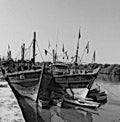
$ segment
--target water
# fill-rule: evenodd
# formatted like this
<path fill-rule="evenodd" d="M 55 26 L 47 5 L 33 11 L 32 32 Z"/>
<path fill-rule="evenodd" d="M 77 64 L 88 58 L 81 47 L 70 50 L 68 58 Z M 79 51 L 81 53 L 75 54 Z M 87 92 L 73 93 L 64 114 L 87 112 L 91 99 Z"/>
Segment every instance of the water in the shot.
<path fill-rule="evenodd" d="M 10 88 L 6 82 L 0 82 L 0 87 L 1 85 L 0 90 L 0 122 L 24 122 L 24 121 L 21 111 L 19 107 L 16 99 Z"/>
<path fill-rule="evenodd" d="M 40 122 L 44 122 L 42 121 L 49 122 L 120 122 L 120 81 L 118 76 L 114 77 L 112 76 L 102 75 L 97 78 L 93 86 L 94 88 L 96 85 L 96 83 L 100 85 L 101 86 L 101 90 L 106 90 L 108 94 L 108 100 L 106 104 L 100 107 L 97 111 L 85 109 L 86 110 L 80 110 L 66 109 L 62 109 L 58 107 L 54 106 L 53 106 L 48 110 L 43 109 L 39 110 L 40 114 Z M 10 88 L 5 86 L 6 87 L 0 87 L 0 122 L 24 122 L 24 121 L 21 110 L 20 109 L 14 96 Z M 8 84 L 4 82 L 4 86 L 6 84 Z"/>

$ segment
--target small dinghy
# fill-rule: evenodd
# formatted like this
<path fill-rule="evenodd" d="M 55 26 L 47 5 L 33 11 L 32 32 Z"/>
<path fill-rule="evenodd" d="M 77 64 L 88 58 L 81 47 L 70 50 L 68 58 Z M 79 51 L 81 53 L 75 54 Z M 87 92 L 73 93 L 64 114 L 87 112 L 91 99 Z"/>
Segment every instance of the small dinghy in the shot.
<path fill-rule="evenodd" d="M 101 104 L 100 103 L 89 100 L 83 99 L 67 99 L 65 98 L 62 103 L 62 106 L 67 106 L 71 107 L 78 106 L 90 108 L 96 109 L 96 108 L 100 107 Z"/>

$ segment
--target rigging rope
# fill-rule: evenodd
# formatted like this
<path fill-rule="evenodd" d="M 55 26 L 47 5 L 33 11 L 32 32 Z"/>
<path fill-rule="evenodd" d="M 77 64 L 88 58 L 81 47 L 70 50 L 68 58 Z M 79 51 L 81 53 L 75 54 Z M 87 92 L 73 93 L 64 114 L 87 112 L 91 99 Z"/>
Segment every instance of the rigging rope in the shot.
<path fill-rule="evenodd" d="M 28 58 L 29 60 L 30 58 L 30 56 L 31 48 L 26 48 L 25 51 L 25 56 L 23 56 L 27 59 Z M 27 56 L 28 56 L 29 57 L 27 57 Z"/>
<path fill-rule="evenodd" d="M 17 55 L 15 59 L 16 59 L 20 56 L 21 50 L 19 48 Z"/>
<path fill-rule="evenodd" d="M 39 48 L 39 47 L 37 42 L 37 46 L 41 57 L 44 62 L 44 60 L 42 56 L 41 52 Z"/>

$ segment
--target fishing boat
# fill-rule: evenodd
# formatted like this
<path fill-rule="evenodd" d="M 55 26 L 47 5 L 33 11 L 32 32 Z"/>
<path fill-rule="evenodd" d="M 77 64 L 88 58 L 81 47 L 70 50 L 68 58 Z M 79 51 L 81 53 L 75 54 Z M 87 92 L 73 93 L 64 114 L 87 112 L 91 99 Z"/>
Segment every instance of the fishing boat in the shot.
<path fill-rule="evenodd" d="M 23 114 L 23 116 L 26 122 L 37 122 L 42 121 L 42 117 L 40 116 L 41 110 L 42 108 L 47 107 L 51 104 L 49 104 L 50 99 L 50 95 L 51 91 L 49 88 L 50 84 L 52 81 L 52 79 L 51 74 L 45 71 L 44 63 L 39 77 L 39 80 L 35 81 L 31 83 L 30 81 L 26 82 L 15 82 L 17 83 L 10 81 L 13 79 L 10 79 L 10 75 L 7 75 L 7 74 L 3 68 L 2 67 L 2 72 L 5 79 L 8 83 L 8 84 L 13 92 L 17 100 Z"/>
<path fill-rule="evenodd" d="M 49 65 L 49 70 L 53 75 L 53 77 L 56 83 L 57 83 L 62 87 L 63 87 L 68 94 L 72 96 L 73 96 L 74 94 L 75 98 L 86 97 L 86 96 L 88 92 L 91 88 L 93 83 L 97 76 L 99 71 L 102 68 L 98 66 L 99 67 L 92 69 L 94 68 L 81 68 L 78 62 L 79 56 L 78 57 L 79 47 L 79 40 L 81 36 L 80 31 L 79 32 L 77 47 L 76 53 L 74 57 L 75 61 L 72 63 L 68 63 L 59 61 L 58 59 L 57 48 L 55 53 L 55 50 L 53 50 L 53 55 L 52 53 L 53 58 L 53 62 Z M 89 43 L 87 43 L 87 45 L 85 49 L 87 49 L 88 52 Z M 63 52 L 64 53 L 65 53 L 64 49 L 64 45 L 62 50 Z"/>
<path fill-rule="evenodd" d="M 99 107 L 104 103 L 106 103 L 107 98 L 107 94 L 104 92 L 97 91 L 97 88 L 93 90 L 91 90 L 92 84 L 93 86 L 94 81 L 96 78 L 100 69 L 100 67 L 97 68 L 89 72 L 82 71 L 78 68 L 74 69 L 72 68 L 70 69 L 68 64 L 62 63 L 64 62 L 58 62 L 54 64 L 52 64 L 53 66 L 52 72 L 53 70 L 53 76 L 55 80 L 61 87 L 65 88 L 65 92 L 69 95 L 67 96 L 61 100 L 60 101 L 61 106 L 76 107 L 83 107 L 95 109 Z M 55 99 L 54 101 L 56 105 L 59 104 L 59 100 L 58 99 L 56 103 Z"/>
<path fill-rule="evenodd" d="M 78 65 L 74 65 L 77 63 L 72 64 L 68 64 L 64 62 L 56 61 L 55 56 L 52 58 L 54 58 L 54 62 L 49 65 L 50 72 L 52 73 L 55 81 L 57 83 L 62 87 L 63 87 L 68 94 L 72 96 L 73 95 L 78 98 L 82 96 L 81 95 L 81 92 L 83 96 L 82 97 L 85 97 L 90 89 L 91 89 L 93 83 L 97 76 L 100 69 L 100 67 L 94 68 L 96 69 L 88 70 L 83 69 L 81 70 Z M 84 91 L 84 95 L 83 93 Z"/>
<path fill-rule="evenodd" d="M 36 54 L 35 50 L 36 51 L 35 47 L 36 41 L 36 34 L 34 31 L 34 36 L 32 46 L 33 44 L 33 58 L 32 56 L 31 60 L 26 60 L 24 59 L 25 51 L 25 44 L 23 44 L 21 48 L 22 50 L 21 49 L 22 54 L 21 55 L 21 59 L 16 61 L 12 60 L 12 59 L 2 64 L 3 67 L 5 68 L 7 75 L 12 83 L 20 83 L 24 82 L 24 84 L 28 82 L 30 83 L 28 84 L 33 84 L 34 81 L 34 84 L 39 81 L 41 72 L 41 67 L 37 67 L 36 65 L 35 58 Z"/>

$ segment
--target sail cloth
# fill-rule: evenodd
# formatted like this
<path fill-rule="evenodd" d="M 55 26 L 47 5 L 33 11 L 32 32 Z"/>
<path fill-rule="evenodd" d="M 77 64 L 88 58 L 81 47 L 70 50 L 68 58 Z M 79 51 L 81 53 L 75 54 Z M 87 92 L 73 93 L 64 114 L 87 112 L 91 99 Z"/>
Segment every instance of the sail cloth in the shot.
<path fill-rule="evenodd" d="M 80 27 L 79 29 L 79 33 L 78 40 L 81 38 Z"/>

